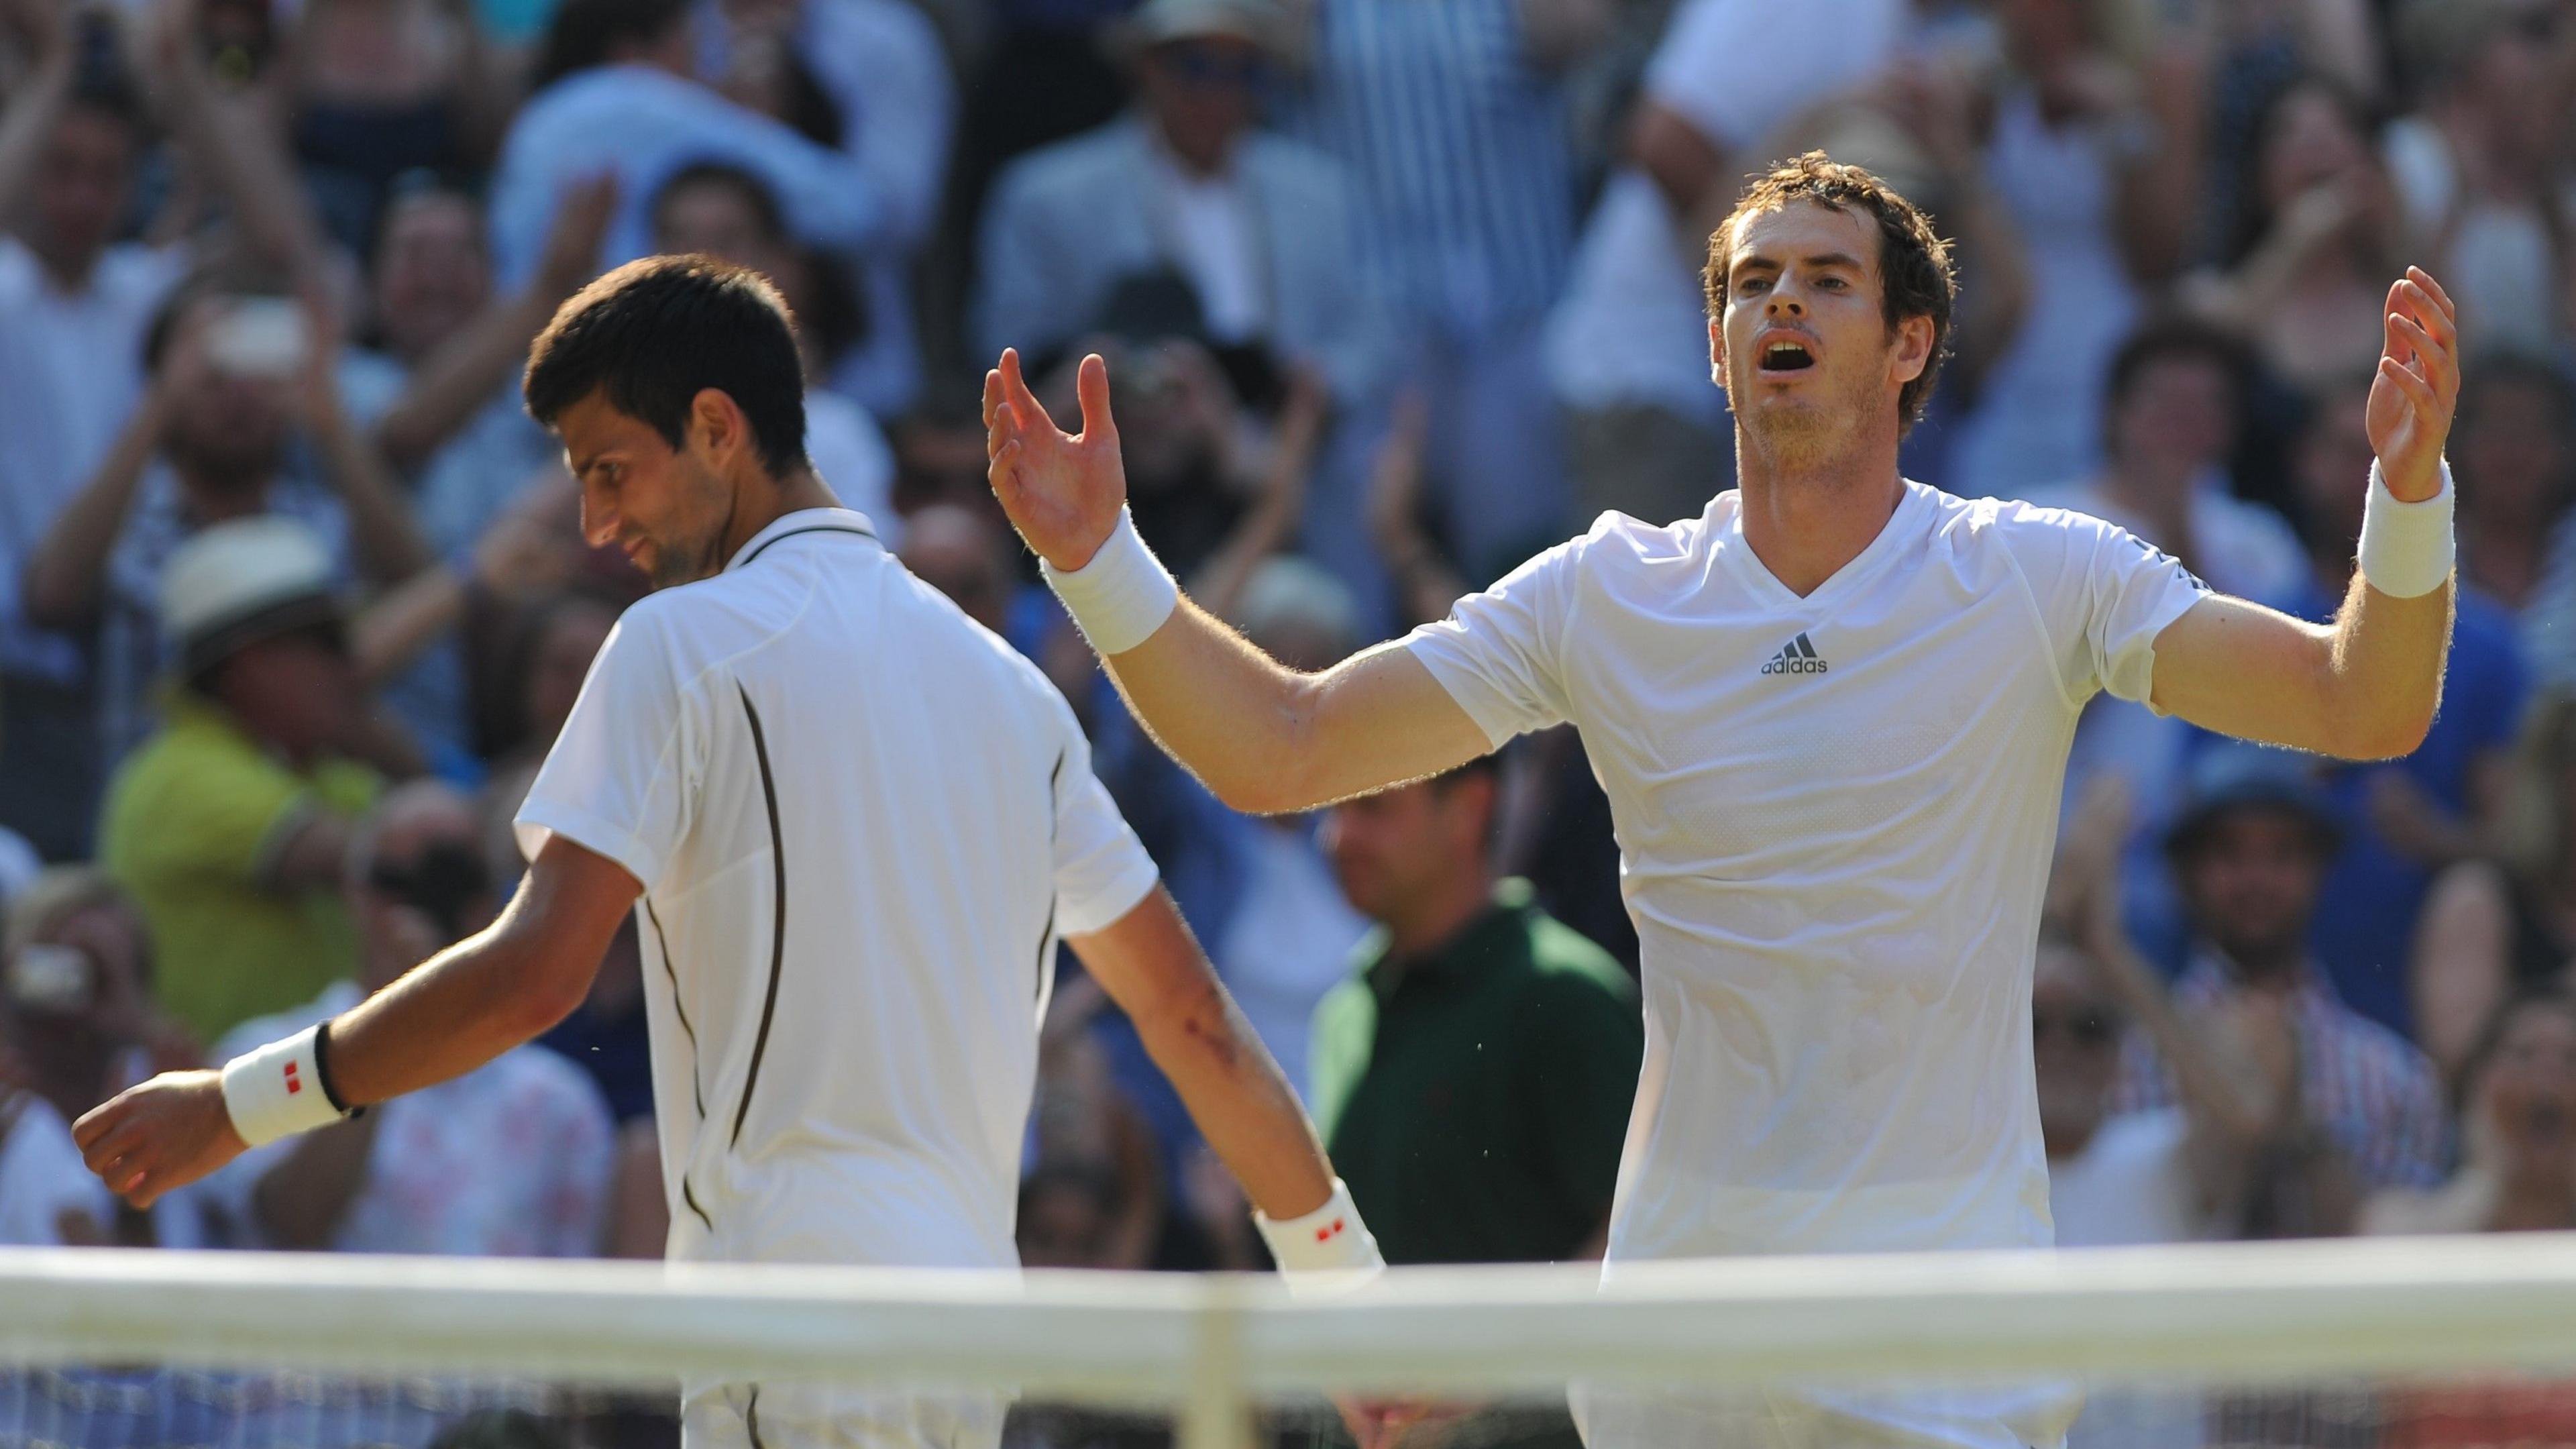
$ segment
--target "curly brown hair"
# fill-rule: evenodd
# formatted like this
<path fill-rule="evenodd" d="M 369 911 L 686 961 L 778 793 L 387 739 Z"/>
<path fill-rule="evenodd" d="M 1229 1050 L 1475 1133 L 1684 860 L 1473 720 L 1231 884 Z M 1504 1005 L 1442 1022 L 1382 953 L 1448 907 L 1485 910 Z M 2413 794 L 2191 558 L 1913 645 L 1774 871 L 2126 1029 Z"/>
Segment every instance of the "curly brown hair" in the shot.
<path fill-rule="evenodd" d="M 1947 244 L 1936 232 L 1928 216 L 1868 169 L 1831 161 L 1823 151 L 1809 151 L 1755 179 L 1711 237 L 1702 278 L 1710 318 L 1722 318 L 1728 295 L 1728 263 L 1736 228 L 1741 219 L 1806 200 L 1839 212 L 1856 207 L 1874 217 L 1881 238 L 1882 312 L 1891 335 L 1905 318 L 1927 316 L 1935 328 L 1931 354 L 1922 372 L 1902 387 L 1899 398 L 1899 437 L 1904 436 L 1919 421 L 1948 353 L 1956 280 Z"/>

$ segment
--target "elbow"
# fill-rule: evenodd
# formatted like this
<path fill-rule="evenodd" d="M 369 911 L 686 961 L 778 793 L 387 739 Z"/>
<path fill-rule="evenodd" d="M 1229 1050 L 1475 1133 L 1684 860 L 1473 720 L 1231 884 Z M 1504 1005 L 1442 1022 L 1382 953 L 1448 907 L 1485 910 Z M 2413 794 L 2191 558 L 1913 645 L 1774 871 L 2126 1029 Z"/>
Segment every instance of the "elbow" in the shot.
<path fill-rule="evenodd" d="M 2433 722 L 2433 708 L 2375 719 L 2357 721 L 2328 742 L 2323 752 L 2343 760 L 2361 762 L 2392 760 L 2410 755 L 2423 745 Z"/>

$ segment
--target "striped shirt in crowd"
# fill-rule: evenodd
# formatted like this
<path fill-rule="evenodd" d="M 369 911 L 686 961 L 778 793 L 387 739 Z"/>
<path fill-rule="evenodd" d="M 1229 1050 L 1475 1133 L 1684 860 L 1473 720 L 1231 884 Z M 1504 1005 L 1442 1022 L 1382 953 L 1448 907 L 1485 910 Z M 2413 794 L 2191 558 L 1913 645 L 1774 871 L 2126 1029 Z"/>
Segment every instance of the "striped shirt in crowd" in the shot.
<path fill-rule="evenodd" d="M 2448 1161 L 2448 1122 L 2443 1096 L 2430 1060 L 2402 1036 L 2346 1006 L 2319 970 L 2308 967 L 2293 990 L 2292 1020 L 2296 1030 L 2303 1115 L 2323 1130 L 2350 1159 L 2365 1188 L 2435 1186 L 2443 1180 Z M 2142 1038 L 2131 1035 L 2115 1103 L 2123 1111 L 2173 1105 L 2179 1097 L 2171 1072 Z M 2241 989 L 2224 961 L 2204 946 L 2174 986 L 2174 1003 L 2187 1016 L 2206 1014 Z"/>
<path fill-rule="evenodd" d="M 1553 304 L 1564 283 L 1572 244 L 1575 187 L 1567 108 L 1557 81 L 1530 63 L 1517 0 L 1321 0 L 1310 84 L 1291 121 L 1298 134 L 1343 161 L 1361 198 L 1361 256 L 1382 294 L 1412 317 L 1465 337 L 1537 315 Z"/>

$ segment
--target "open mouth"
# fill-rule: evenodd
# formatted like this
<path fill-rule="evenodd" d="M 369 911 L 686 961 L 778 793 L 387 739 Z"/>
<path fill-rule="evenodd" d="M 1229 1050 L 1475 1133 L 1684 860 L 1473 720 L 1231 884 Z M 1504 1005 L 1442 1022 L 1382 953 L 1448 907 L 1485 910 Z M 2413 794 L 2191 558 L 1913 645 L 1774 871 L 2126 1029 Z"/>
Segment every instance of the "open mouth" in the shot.
<path fill-rule="evenodd" d="M 1765 372 L 1792 372 L 1806 370 L 1814 366 L 1814 358 L 1805 346 L 1794 342 L 1774 341 L 1764 348 L 1758 368 Z"/>

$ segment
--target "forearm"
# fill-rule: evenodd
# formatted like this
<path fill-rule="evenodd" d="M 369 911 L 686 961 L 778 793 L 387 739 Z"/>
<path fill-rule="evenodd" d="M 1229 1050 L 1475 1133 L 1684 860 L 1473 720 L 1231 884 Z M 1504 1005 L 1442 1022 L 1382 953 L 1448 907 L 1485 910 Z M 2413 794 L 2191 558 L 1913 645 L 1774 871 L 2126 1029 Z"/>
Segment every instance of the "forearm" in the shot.
<path fill-rule="evenodd" d="M 1212 974 L 1199 989 L 1166 1007 L 1136 1018 L 1136 1026 L 1150 1055 L 1177 1091 L 1206 1140 L 1260 1210 L 1276 1220 L 1310 1213 L 1330 1196 L 1334 1177 L 1323 1149 L 1281 1069 Z"/>
<path fill-rule="evenodd" d="M 158 447 L 158 408 L 149 398 L 138 409 L 95 475 L 58 515 L 29 560 L 22 584 L 22 603 L 29 620 L 42 627 L 60 629 L 80 627 L 96 617 L 109 559 L 145 470 Z"/>
<path fill-rule="evenodd" d="M 208 178 L 231 204 L 244 235 L 262 258 L 300 273 L 322 261 L 321 231 L 281 146 L 265 129 L 269 123 L 250 103 L 220 96 L 192 55 L 173 68 L 168 87 L 175 132 L 184 148 L 199 156 Z"/>
<path fill-rule="evenodd" d="M 505 921 L 438 954 L 332 1022 L 329 1065 L 332 1085 L 342 1104 L 351 1107 L 377 1103 L 465 1075 L 553 1027 L 580 1004 L 581 995 L 545 985 L 556 978 L 536 969 L 526 942 L 512 933 Z"/>
<path fill-rule="evenodd" d="M 468 583 L 453 567 L 441 564 L 418 573 L 374 601 L 350 623 L 351 652 L 361 680 L 371 687 L 382 683 L 415 659 L 429 644 L 456 627 L 465 613 Z"/>
<path fill-rule="evenodd" d="M 2393 757 L 2410 753 L 2423 739 L 2439 705 L 2453 617 L 2453 585 L 2446 584 L 2427 595 L 2402 600 L 2378 591 L 2357 570 L 2331 640 L 2331 681 L 2335 691 L 2334 718 L 2350 722 L 2356 731 L 2326 750 L 2346 758 Z"/>
<path fill-rule="evenodd" d="M 488 307 L 419 365 L 402 395 L 375 426 L 374 442 L 388 462 L 406 472 L 419 468 L 507 384 L 513 371 L 524 361 L 528 346 L 550 317 L 561 295 L 542 281 L 516 297 Z"/>
<path fill-rule="evenodd" d="M 341 413 L 335 411 L 313 432 L 323 465 L 348 514 L 351 540 L 362 574 L 382 585 L 398 584 L 425 569 L 431 561 L 429 549 L 372 443 Z"/>

